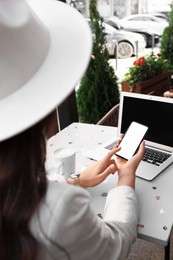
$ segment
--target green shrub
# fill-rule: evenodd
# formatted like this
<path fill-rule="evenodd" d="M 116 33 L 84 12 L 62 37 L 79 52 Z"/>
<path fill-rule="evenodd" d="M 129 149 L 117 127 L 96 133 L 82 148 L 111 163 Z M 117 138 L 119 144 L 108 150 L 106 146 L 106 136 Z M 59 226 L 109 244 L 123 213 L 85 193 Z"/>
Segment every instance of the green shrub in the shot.
<path fill-rule="evenodd" d="M 161 43 L 160 47 L 161 53 L 162 58 L 165 59 L 169 60 L 170 64 L 173 65 L 173 4 L 170 4 L 171 10 L 168 15 L 169 26 L 164 29 L 161 39 Z"/>
<path fill-rule="evenodd" d="M 96 8 L 96 3 L 94 0 L 90 0 L 90 18 L 89 22 L 93 36 L 93 47 L 91 59 L 87 70 L 85 74 L 80 83 L 79 88 L 77 92 L 77 101 L 79 120 L 80 122 L 91 123 L 97 123 L 115 104 L 119 103 L 119 93 L 118 80 L 115 74 L 113 69 L 109 63 L 109 56 L 106 46 L 105 48 L 106 41 L 105 37 L 103 33 L 104 28 L 102 23 L 103 21 L 98 12 Z"/>

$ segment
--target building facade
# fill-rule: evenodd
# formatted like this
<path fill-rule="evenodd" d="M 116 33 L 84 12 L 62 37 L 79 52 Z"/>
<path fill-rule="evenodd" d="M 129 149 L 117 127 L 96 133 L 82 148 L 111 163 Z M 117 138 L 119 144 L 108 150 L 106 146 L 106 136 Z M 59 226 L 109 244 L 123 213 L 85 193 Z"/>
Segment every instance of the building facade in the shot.
<path fill-rule="evenodd" d="M 101 16 L 105 17 L 112 16 L 117 16 L 118 18 L 122 18 L 131 14 L 142 13 L 152 12 L 157 11 L 170 11 L 170 3 L 173 3 L 173 0 L 97 0 L 98 9 L 101 15 Z M 89 1 L 91 0 L 66 0 L 66 3 L 71 5 L 78 9 L 85 17 L 89 17 Z"/>

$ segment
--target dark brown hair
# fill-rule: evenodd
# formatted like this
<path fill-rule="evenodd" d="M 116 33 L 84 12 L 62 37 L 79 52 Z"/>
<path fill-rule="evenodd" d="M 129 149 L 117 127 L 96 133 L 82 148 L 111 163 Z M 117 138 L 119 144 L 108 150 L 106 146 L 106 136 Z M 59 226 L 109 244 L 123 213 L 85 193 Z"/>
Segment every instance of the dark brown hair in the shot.
<path fill-rule="evenodd" d="M 29 230 L 29 222 L 35 210 L 46 192 L 47 187 L 44 164 L 45 165 L 46 148 L 44 131 L 45 127 L 45 122 L 44 120 L 18 135 L 11 138 L 0 143 L 0 259 L 3 260 L 36 260 L 38 253 L 38 247 L 37 242 Z"/>

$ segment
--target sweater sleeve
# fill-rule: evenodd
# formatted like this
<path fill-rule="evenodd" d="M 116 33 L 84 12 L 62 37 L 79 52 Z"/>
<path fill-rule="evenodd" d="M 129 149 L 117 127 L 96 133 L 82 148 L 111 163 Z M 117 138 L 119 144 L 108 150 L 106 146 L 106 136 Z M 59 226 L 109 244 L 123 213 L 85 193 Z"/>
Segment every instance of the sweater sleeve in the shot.
<path fill-rule="evenodd" d="M 119 252 L 116 251 L 117 255 L 118 253 L 120 257 L 115 259 L 126 259 L 128 255 L 130 252 L 132 243 L 136 240 L 137 232 L 137 226 L 139 214 L 139 208 L 138 204 L 135 190 L 130 187 L 126 186 L 118 186 L 110 191 L 107 198 L 104 211 L 104 220 L 116 234 L 117 231 L 119 235 L 119 243 L 118 250 Z"/>
<path fill-rule="evenodd" d="M 136 237 L 136 228 L 138 216 L 138 208 L 136 196 L 134 190 L 128 187 L 118 187 L 110 191 L 108 195 L 105 207 L 105 213 L 104 220 L 95 215 L 90 205 L 90 194 L 84 189 L 71 186 L 70 188 L 65 188 L 61 197 L 58 201 L 53 211 L 53 214 L 49 223 L 49 228 L 47 231 L 47 235 L 54 241 L 66 250 L 70 256 L 71 260 L 86 260 L 90 259 L 99 260 L 121 260 L 126 259 L 130 251 L 131 246 Z M 55 251 L 54 254 L 58 254 Z"/>

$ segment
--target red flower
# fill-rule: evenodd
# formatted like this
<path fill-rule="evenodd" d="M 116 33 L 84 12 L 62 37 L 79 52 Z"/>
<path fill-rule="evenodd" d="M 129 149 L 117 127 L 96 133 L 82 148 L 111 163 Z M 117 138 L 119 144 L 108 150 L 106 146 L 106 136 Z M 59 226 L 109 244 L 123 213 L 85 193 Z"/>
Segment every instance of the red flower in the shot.
<path fill-rule="evenodd" d="M 140 57 L 138 61 L 139 65 L 144 65 L 145 58 L 144 57 Z"/>
<path fill-rule="evenodd" d="M 145 58 L 144 57 L 140 57 L 138 60 L 134 61 L 133 65 L 137 66 L 141 65 L 139 66 L 143 66 L 145 63 Z"/>
<path fill-rule="evenodd" d="M 139 64 L 138 65 L 138 60 L 137 60 L 135 61 L 134 61 L 133 65 L 138 66 Z"/>

